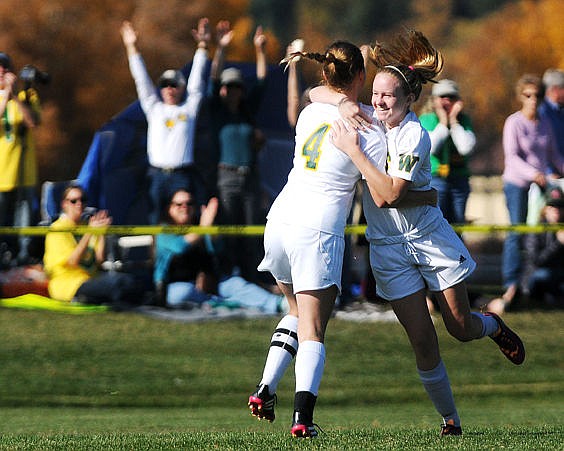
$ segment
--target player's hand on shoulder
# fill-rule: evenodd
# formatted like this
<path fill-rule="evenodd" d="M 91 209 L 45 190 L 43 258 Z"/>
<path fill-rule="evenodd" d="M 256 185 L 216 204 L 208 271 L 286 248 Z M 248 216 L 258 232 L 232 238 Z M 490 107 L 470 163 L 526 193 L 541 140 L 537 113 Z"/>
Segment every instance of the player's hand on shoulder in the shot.
<path fill-rule="evenodd" d="M 372 117 L 363 110 L 358 103 L 346 97 L 345 97 L 339 102 L 338 107 L 340 116 L 346 121 L 348 125 L 354 129 L 365 130 L 371 127 L 372 123 Z"/>
<path fill-rule="evenodd" d="M 339 119 L 332 124 L 330 135 L 330 139 L 333 145 L 342 151 L 350 155 L 352 153 L 358 148 L 359 139 L 357 131 L 353 127 L 348 127 L 343 120 Z"/>

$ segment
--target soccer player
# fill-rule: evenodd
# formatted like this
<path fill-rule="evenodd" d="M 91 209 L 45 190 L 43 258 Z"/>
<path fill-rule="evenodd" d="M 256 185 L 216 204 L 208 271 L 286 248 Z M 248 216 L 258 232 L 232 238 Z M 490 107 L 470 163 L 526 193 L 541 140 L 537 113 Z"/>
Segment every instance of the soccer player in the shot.
<path fill-rule="evenodd" d="M 378 208 L 385 203 L 393 204 L 408 192 L 428 189 L 431 181 L 430 160 L 430 140 L 428 134 L 421 126 L 417 117 L 410 109 L 421 93 L 422 84 L 433 79 L 441 70 L 442 58 L 421 33 L 411 30 L 388 48 L 378 43 L 370 57 L 378 69 L 373 83 L 372 100 L 375 114 L 386 134 L 388 154 L 387 173 L 366 159 L 360 147 L 357 132 L 338 121 L 330 133 L 331 142 L 350 156 L 366 180 L 363 203 L 368 226 L 367 237 L 370 243 L 370 261 L 375 278 L 378 295 L 389 301 L 400 322 L 404 327 L 414 350 L 419 376 L 436 409 L 444 419 L 440 435 L 461 435 L 462 431 L 446 369 L 440 356 L 437 336 L 425 299 L 427 286 L 435 294 L 446 328 L 452 336 L 463 342 L 489 336 L 496 342 L 505 356 L 514 364 L 521 364 L 525 357 L 525 349 L 519 337 L 494 313 L 471 313 L 465 282 L 475 267 L 475 263 L 462 242 L 443 217 L 439 208 L 429 205 L 412 208 Z M 344 102 L 342 95 L 333 97 L 334 102 Z"/>

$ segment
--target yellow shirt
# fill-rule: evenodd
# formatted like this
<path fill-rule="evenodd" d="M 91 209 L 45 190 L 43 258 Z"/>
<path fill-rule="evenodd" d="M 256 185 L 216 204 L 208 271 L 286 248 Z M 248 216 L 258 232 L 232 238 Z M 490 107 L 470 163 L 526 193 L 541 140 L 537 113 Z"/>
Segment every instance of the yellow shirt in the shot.
<path fill-rule="evenodd" d="M 44 264 L 44 268 L 49 280 L 48 287 L 49 295 L 53 298 L 65 301 L 71 301 L 74 297 L 79 287 L 94 274 L 97 268 L 95 256 L 95 248 L 98 240 L 97 236 L 93 236 L 88 248 L 84 254 L 78 266 L 71 266 L 67 263 L 70 256 L 78 244 L 77 240 L 73 234 L 69 232 L 51 232 L 46 234 L 45 245 Z M 62 215 L 59 219 L 52 224 L 51 229 L 57 229 L 71 227 L 76 225 L 64 215 Z"/>
<path fill-rule="evenodd" d="M 0 192 L 10 191 L 19 186 L 35 186 L 37 182 L 37 165 L 33 133 L 28 130 L 25 134 L 25 151 L 23 157 L 23 168 L 22 163 L 22 132 L 24 125 L 22 110 L 14 100 L 8 100 L 5 111 L 0 117 Z M 39 114 L 39 100 L 37 94 L 34 90 L 28 90 L 29 100 L 32 110 Z M 21 91 L 18 96 L 21 101 L 25 100 L 25 92 Z M 8 94 L 4 91 L 0 91 L 0 98 Z"/>

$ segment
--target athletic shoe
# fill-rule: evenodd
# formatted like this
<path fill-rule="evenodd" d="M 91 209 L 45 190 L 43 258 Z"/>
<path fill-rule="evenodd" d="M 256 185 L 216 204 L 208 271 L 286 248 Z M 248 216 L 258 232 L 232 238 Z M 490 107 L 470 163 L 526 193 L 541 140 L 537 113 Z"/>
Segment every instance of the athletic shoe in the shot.
<path fill-rule="evenodd" d="M 486 312 L 484 315 L 492 316 L 498 323 L 500 327 L 500 332 L 496 335 L 490 335 L 490 337 L 499 347 L 502 353 L 513 363 L 517 365 L 522 364 L 525 358 L 525 348 L 519 336 L 508 327 L 497 314 L 490 312 Z"/>
<path fill-rule="evenodd" d="M 316 427 L 320 427 L 315 424 L 301 412 L 295 411 L 294 413 L 292 426 L 291 433 L 293 437 L 302 438 L 312 438 L 317 436 L 318 434 Z"/>
<path fill-rule="evenodd" d="M 441 434 L 440 432 L 441 437 L 444 436 L 461 436 L 462 434 L 462 428 L 459 426 L 455 426 L 454 424 L 454 420 L 451 419 L 444 423 L 441 427 Z"/>
<path fill-rule="evenodd" d="M 273 422 L 275 418 L 274 407 L 277 401 L 276 394 L 270 395 L 268 385 L 257 385 L 257 390 L 249 397 L 248 404 L 251 411 L 251 415 L 256 416 L 259 420 L 264 419 L 268 420 L 269 422 Z"/>

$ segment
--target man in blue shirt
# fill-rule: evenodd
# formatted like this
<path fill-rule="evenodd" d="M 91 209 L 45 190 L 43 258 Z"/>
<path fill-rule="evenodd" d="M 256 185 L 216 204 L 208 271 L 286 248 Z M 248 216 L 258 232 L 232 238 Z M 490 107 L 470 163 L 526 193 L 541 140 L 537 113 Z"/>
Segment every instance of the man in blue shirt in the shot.
<path fill-rule="evenodd" d="M 545 88 L 545 96 L 539 108 L 539 113 L 547 117 L 551 123 L 556 140 L 559 153 L 564 157 L 564 71 L 557 69 L 547 69 L 543 76 L 543 84 Z"/>

